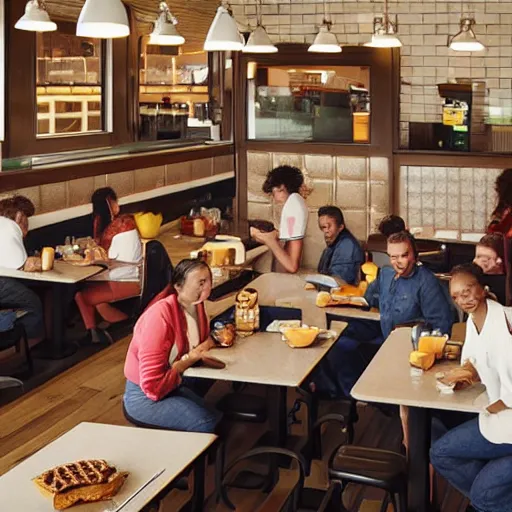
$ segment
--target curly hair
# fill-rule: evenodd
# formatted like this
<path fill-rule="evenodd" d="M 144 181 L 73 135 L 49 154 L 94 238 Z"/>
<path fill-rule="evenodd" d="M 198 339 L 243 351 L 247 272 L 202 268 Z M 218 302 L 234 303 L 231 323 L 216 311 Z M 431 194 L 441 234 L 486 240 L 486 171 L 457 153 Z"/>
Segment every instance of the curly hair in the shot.
<path fill-rule="evenodd" d="M 508 208 L 512 207 L 512 168 L 508 168 L 503 171 L 498 177 L 495 184 L 495 190 L 497 194 L 498 199 L 497 205 L 493 213 L 493 216 L 501 216 L 504 210 Z"/>
<path fill-rule="evenodd" d="M 481 267 L 474 263 L 465 263 L 455 266 L 451 271 L 451 276 L 452 278 L 458 275 L 464 275 L 472 277 L 485 289 L 485 275 Z"/>
<path fill-rule="evenodd" d="M 263 192 L 267 194 L 272 193 L 272 188 L 284 185 L 288 193 L 290 194 L 299 192 L 304 182 L 304 177 L 300 169 L 296 167 L 286 165 L 282 165 L 275 168 L 268 172 L 266 179 L 262 187 Z"/>
<path fill-rule="evenodd" d="M 24 196 L 19 195 L 16 195 L 0 200 L 0 216 L 2 216 L 14 220 L 16 219 L 16 214 L 19 212 L 23 213 L 27 218 L 33 216 L 35 213 L 35 209 L 34 205 L 31 200 Z"/>

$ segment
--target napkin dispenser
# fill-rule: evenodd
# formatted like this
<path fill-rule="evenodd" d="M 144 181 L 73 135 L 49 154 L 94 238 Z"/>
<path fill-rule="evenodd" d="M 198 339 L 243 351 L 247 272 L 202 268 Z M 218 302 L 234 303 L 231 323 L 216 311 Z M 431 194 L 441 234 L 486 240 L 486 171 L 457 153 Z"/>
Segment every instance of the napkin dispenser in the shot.
<path fill-rule="evenodd" d="M 238 265 L 243 265 L 245 262 L 245 247 L 240 238 L 226 235 L 217 235 L 214 240 L 209 241 L 204 244 L 199 251 L 195 251 L 190 255 L 193 257 L 202 256 L 211 267 L 218 267 Z"/>
<path fill-rule="evenodd" d="M 425 322 L 420 322 L 412 327 L 411 337 L 411 341 L 413 348 L 417 352 L 419 344 L 419 340 L 423 332 L 431 332 L 431 326 Z"/>

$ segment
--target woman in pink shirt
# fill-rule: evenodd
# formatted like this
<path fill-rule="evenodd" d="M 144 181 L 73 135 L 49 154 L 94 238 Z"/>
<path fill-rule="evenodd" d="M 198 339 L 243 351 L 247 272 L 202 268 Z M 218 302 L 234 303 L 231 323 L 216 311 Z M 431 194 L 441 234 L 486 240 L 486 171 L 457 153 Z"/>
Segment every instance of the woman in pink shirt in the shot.
<path fill-rule="evenodd" d="M 215 345 L 209 334 L 209 325 L 203 302 L 210 296 L 212 284 L 211 271 L 206 263 L 200 260 L 185 259 L 178 263 L 173 273 L 172 283 L 176 292 L 156 302 L 145 311 L 136 324 L 125 362 L 124 372 L 127 380 L 124 398 L 125 409 L 130 416 L 140 422 L 168 429 L 197 432 L 213 432 L 220 418 L 220 413 L 207 407 L 203 399 L 192 390 L 192 382 L 181 376 L 185 371 L 201 359 L 202 354 Z"/>

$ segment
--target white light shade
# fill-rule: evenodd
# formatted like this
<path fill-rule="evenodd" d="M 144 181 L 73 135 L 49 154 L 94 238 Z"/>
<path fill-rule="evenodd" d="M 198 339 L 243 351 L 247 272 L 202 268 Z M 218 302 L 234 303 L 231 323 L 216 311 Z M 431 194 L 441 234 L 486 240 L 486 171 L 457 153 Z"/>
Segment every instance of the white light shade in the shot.
<path fill-rule="evenodd" d="M 26 5 L 24 15 L 19 19 L 15 25 L 15 28 L 21 30 L 42 32 L 53 31 L 57 30 L 57 25 L 53 22 L 52 22 L 46 9 L 36 0 L 29 0 Z"/>
<path fill-rule="evenodd" d="M 273 44 L 263 26 L 258 25 L 255 29 L 251 34 L 248 40 L 246 45 L 243 47 L 242 51 L 246 53 L 274 53 L 278 52 L 278 48 Z"/>
<path fill-rule="evenodd" d="M 129 35 L 130 31 L 128 18 L 125 6 L 120 0 L 86 0 L 78 18 L 76 34 L 83 37 L 103 38 L 107 39 L 125 37 Z"/>
<path fill-rule="evenodd" d="M 383 48 L 391 48 L 402 47 L 402 44 L 400 40 L 397 35 L 393 34 L 373 34 L 370 42 L 364 44 L 364 46 L 370 47 Z"/>
<path fill-rule="evenodd" d="M 150 35 L 149 44 L 154 45 L 182 45 L 185 41 L 184 37 L 180 35 L 174 23 L 168 19 L 167 12 L 161 12 L 155 24 L 153 32 Z"/>
<path fill-rule="evenodd" d="M 454 37 L 453 38 L 450 43 L 449 48 L 456 51 L 466 51 L 470 52 L 477 51 L 483 51 L 485 47 L 476 37 L 472 30 L 463 31 Z"/>
<path fill-rule="evenodd" d="M 320 53 L 339 53 L 343 50 L 338 43 L 336 35 L 331 32 L 330 31 L 327 25 L 321 26 L 317 35 L 312 45 L 308 49 L 309 52 Z"/>
<path fill-rule="evenodd" d="M 217 12 L 208 32 L 204 45 L 204 51 L 241 51 L 244 45 L 243 39 L 238 30 L 237 25 L 235 20 L 224 6 L 219 6 Z"/>

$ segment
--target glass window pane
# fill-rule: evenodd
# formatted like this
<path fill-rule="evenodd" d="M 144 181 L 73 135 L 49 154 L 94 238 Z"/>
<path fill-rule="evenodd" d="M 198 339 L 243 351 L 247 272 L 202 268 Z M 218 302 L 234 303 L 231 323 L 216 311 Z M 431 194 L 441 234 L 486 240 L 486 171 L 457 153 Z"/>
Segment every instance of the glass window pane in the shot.
<path fill-rule="evenodd" d="M 296 68 L 289 66 L 255 66 L 255 63 L 249 63 L 248 74 L 248 131 L 249 139 L 272 140 L 298 140 L 355 143 L 370 143 L 370 95 L 369 91 L 370 71 L 368 67 L 345 66 L 311 66 Z"/>
<path fill-rule="evenodd" d="M 83 133 L 100 132 L 104 130 L 102 109 L 103 81 L 103 47 L 100 39 L 84 38 L 69 34 L 55 32 L 37 33 L 37 100 L 38 106 L 37 121 L 37 136 L 65 135 Z M 95 118 L 94 123 L 87 122 L 90 116 Z"/>

